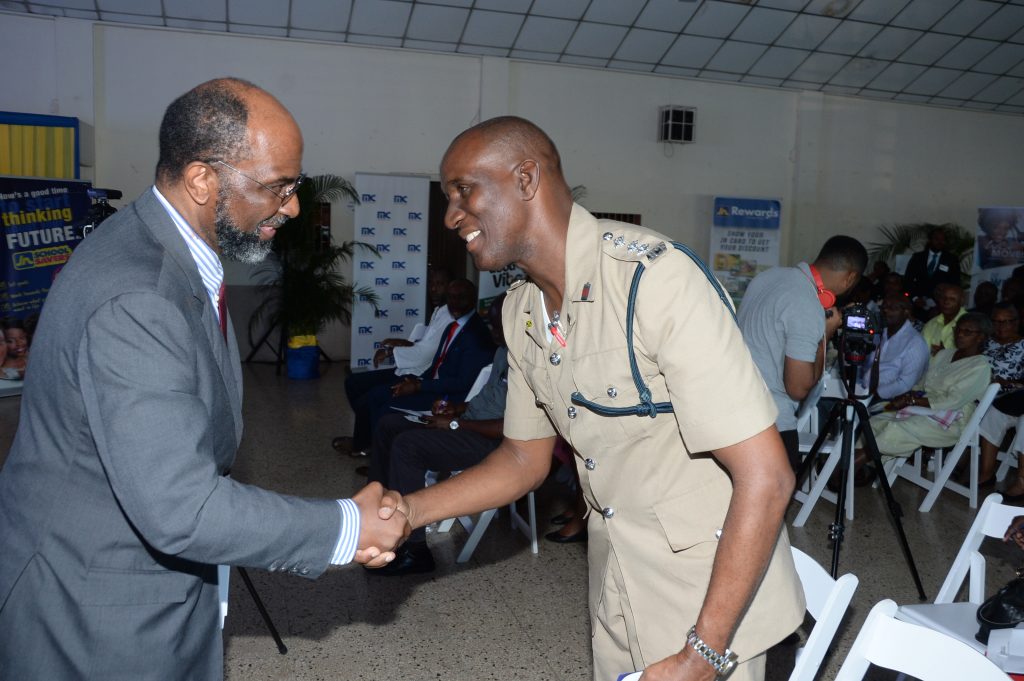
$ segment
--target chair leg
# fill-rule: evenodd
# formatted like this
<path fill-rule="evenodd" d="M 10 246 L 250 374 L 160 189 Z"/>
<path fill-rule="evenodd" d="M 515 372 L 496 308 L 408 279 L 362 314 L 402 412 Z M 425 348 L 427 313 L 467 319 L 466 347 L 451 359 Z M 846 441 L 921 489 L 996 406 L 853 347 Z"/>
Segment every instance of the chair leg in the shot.
<path fill-rule="evenodd" d="M 479 518 L 475 522 L 465 545 L 456 559 L 456 563 L 463 563 L 469 560 L 496 512 L 496 509 L 491 509 L 480 514 Z"/>

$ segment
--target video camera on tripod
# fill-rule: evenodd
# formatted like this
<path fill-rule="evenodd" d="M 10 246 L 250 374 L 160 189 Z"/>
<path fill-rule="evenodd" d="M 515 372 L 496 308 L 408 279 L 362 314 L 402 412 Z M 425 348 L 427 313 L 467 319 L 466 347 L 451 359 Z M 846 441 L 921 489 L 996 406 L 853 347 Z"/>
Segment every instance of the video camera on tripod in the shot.
<path fill-rule="evenodd" d="M 118 200 L 122 198 L 122 192 L 114 189 L 90 188 L 87 191 L 89 197 L 92 201 L 89 211 L 87 222 L 81 228 L 82 239 L 93 231 L 105 220 L 115 213 L 117 209 L 109 205 L 108 200 Z"/>
<path fill-rule="evenodd" d="M 842 310 L 843 317 L 842 324 L 840 328 L 839 353 L 845 365 L 851 366 L 858 366 L 864 363 L 870 353 L 874 351 L 877 328 L 875 316 L 864 304 L 856 303 L 847 306 Z"/>

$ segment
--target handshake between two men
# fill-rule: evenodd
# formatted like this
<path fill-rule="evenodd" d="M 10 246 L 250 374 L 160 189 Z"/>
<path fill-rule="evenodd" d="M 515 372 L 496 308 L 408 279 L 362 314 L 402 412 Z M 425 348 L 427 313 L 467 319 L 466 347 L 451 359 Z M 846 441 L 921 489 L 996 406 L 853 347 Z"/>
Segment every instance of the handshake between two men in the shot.
<path fill-rule="evenodd" d="M 413 529 L 407 517 L 408 505 L 403 505 L 402 496 L 398 492 L 386 490 L 379 482 L 371 482 L 352 497 L 360 511 L 360 525 L 358 542 L 354 561 L 370 568 L 379 568 L 394 560 L 396 549 L 406 540 Z"/>

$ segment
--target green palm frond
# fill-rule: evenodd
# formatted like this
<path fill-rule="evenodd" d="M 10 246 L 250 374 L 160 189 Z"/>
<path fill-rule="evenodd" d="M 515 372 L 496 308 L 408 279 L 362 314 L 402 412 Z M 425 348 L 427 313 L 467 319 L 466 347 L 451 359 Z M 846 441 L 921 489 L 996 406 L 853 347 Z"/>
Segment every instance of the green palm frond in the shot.
<path fill-rule="evenodd" d="M 929 232 L 935 227 L 943 227 L 946 232 L 946 247 L 948 251 L 959 256 L 961 269 L 965 277 L 969 277 L 974 256 L 975 238 L 974 233 L 955 223 L 936 224 L 932 223 L 906 223 L 908 224 L 880 225 L 879 231 L 884 240 L 870 243 L 867 248 L 870 262 L 881 260 L 891 264 L 895 256 L 919 250 L 924 247 Z"/>

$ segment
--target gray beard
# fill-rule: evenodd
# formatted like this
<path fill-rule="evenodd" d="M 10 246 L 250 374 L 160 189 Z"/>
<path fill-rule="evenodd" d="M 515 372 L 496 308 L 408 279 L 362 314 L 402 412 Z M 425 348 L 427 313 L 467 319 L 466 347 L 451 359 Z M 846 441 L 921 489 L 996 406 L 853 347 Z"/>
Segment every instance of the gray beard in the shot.
<path fill-rule="evenodd" d="M 258 227 L 253 232 L 245 232 L 236 224 L 226 210 L 227 197 L 226 188 L 222 188 L 218 193 L 215 228 L 218 243 L 222 257 L 235 261 L 250 264 L 260 264 L 272 250 L 272 240 L 262 241 Z M 269 219 L 263 222 L 281 224 L 288 219 L 282 216 Z"/>

